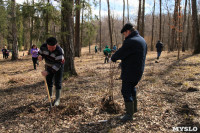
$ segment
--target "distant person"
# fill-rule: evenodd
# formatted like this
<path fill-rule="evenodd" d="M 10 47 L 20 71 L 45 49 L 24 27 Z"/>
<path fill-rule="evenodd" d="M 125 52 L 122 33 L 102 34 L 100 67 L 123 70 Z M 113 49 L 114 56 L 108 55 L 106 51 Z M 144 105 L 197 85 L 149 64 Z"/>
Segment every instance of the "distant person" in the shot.
<path fill-rule="evenodd" d="M 36 64 L 39 65 L 38 60 L 38 54 L 39 50 L 36 45 L 33 45 L 31 49 L 32 59 L 34 68 L 36 71 Z"/>
<path fill-rule="evenodd" d="M 105 59 L 104 63 L 108 63 L 109 61 L 109 59 L 111 55 L 111 49 L 107 47 L 109 46 L 107 45 L 106 44 L 104 51 L 103 49 L 104 56 L 105 54 Z"/>
<path fill-rule="evenodd" d="M 113 47 L 113 51 L 115 52 L 117 50 L 117 46 L 115 44 Z"/>
<path fill-rule="evenodd" d="M 142 76 L 144 71 L 146 57 L 147 49 L 147 45 L 143 37 L 140 36 L 137 30 L 136 31 L 131 23 L 128 23 L 123 26 L 121 32 L 125 37 L 125 39 L 121 48 L 120 48 L 112 55 L 111 60 L 114 62 L 118 61 L 116 60 L 121 60 L 121 70 L 122 87 L 121 92 L 123 96 L 125 104 L 126 114 L 119 118 L 123 121 L 133 120 L 133 114 L 138 111 L 137 110 L 137 102 L 136 87 L 135 87 L 141 79 Z"/>
<path fill-rule="evenodd" d="M 162 41 L 161 43 L 159 39 L 156 45 L 157 53 L 157 60 L 159 60 L 159 58 L 161 55 L 161 53 L 163 49 L 163 44 Z"/>
<path fill-rule="evenodd" d="M 99 46 L 95 45 L 95 53 L 99 52 L 98 51 L 98 47 Z"/>
<path fill-rule="evenodd" d="M 9 50 L 7 48 L 6 57 L 7 59 L 9 56 Z"/>
<path fill-rule="evenodd" d="M 3 50 L 2 48 L 3 59 L 7 59 L 8 58 L 7 51 L 8 53 L 7 46 L 4 46 Z"/>
<path fill-rule="evenodd" d="M 64 56 L 64 52 L 62 48 L 58 45 L 57 46 L 57 42 L 56 38 L 52 37 L 51 37 L 46 40 L 46 43 L 42 44 L 41 48 L 40 46 L 39 54 L 38 58 L 40 62 L 43 59 L 45 59 L 45 71 L 42 71 L 42 75 L 46 77 L 46 79 L 49 91 L 50 97 L 52 97 L 52 93 L 53 83 L 54 82 L 56 90 L 56 98 L 54 102 L 54 105 L 57 106 L 60 104 L 60 100 L 62 84 L 62 79 L 64 68 L 64 63 L 65 61 Z"/>

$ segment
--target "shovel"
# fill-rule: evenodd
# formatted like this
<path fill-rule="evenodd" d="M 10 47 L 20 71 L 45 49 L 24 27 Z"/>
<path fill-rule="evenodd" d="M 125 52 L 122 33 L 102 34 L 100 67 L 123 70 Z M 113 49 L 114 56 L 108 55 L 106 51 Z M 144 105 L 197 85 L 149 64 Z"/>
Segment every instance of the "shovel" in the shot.
<path fill-rule="evenodd" d="M 48 87 L 47 83 L 46 78 L 47 77 L 43 76 L 45 84 L 46 89 L 49 102 L 50 106 L 49 110 L 50 112 L 52 108 L 52 104 L 50 96 Z M 45 64 L 41 61 L 43 65 Z"/>
<path fill-rule="evenodd" d="M 44 79 L 45 85 L 47 93 L 50 106 L 49 111 L 51 111 L 52 105 L 52 104 L 49 92 L 47 82 L 45 77 L 43 75 Z"/>

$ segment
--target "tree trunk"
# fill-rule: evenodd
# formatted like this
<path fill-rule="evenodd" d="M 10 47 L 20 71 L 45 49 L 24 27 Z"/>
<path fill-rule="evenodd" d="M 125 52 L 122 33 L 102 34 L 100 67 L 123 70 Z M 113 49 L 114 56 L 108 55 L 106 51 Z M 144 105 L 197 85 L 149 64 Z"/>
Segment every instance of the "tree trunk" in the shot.
<path fill-rule="evenodd" d="M 75 33 L 75 47 L 74 45 L 75 49 L 75 57 L 80 57 L 81 56 L 81 52 L 80 39 L 80 0 L 76 0 L 76 18 Z"/>
<path fill-rule="evenodd" d="M 140 24 L 141 11 L 141 0 L 139 0 L 139 4 L 138 15 L 137 28 L 138 32 L 140 32 L 140 27 L 141 29 Z"/>
<path fill-rule="evenodd" d="M 10 1 L 12 2 L 11 9 L 12 7 L 12 15 L 11 13 L 12 17 L 12 35 L 13 39 L 12 50 L 12 60 L 17 60 L 18 58 L 18 48 L 17 39 L 17 35 L 16 20 L 16 6 L 15 8 L 16 4 L 15 6 L 15 0 Z"/>
<path fill-rule="evenodd" d="M 72 27 L 73 19 L 72 13 L 73 5 L 73 0 L 62 0 L 62 4 L 61 13 L 62 17 L 61 26 L 61 36 L 62 44 L 65 55 L 65 63 L 64 70 L 65 74 L 72 75 L 77 75 L 76 70 L 75 72 L 74 59 L 74 53 L 73 36 L 73 25 Z"/>
<path fill-rule="evenodd" d="M 171 42 L 170 51 L 173 51 L 174 50 L 174 46 L 177 45 L 177 37 L 176 33 L 177 23 L 177 19 L 178 7 L 177 0 L 175 0 L 175 4 L 174 15 L 173 19 L 174 21 L 174 25 L 172 27 L 172 37 Z"/>
<path fill-rule="evenodd" d="M 31 7 L 31 11 L 30 22 L 30 41 L 29 54 L 31 54 L 31 50 L 33 37 L 33 23 L 34 19 L 33 21 L 34 16 L 34 0 L 32 0 L 32 5 L 33 7 Z"/>
<path fill-rule="evenodd" d="M 191 9 L 191 5 L 190 0 L 189 1 L 189 10 L 187 24 L 187 29 L 186 40 L 185 44 L 186 42 L 186 50 L 190 49 L 189 48 L 189 40 L 190 30 L 191 32 L 190 27 L 190 23 Z"/>
<path fill-rule="evenodd" d="M 194 49 L 193 54 L 197 54 L 200 53 L 200 47 L 199 32 L 199 26 L 198 22 L 197 9 L 196 0 L 192 0 L 192 12 L 193 26 L 192 30 L 193 28 L 193 34 L 192 32 L 193 38 L 192 36 L 193 43 L 192 44 L 194 45 Z"/>
<path fill-rule="evenodd" d="M 100 51 L 101 53 L 102 45 L 102 39 L 101 36 L 102 38 L 101 33 L 101 29 L 102 31 L 101 25 L 102 27 L 101 22 L 101 0 L 99 0 L 99 18 L 100 32 Z"/>
<path fill-rule="evenodd" d="M 171 47 L 170 43 L 171 39 L 170 41 L 171 35 L 171 27 L 170 29 L 171 23 L 171 17 L 168 6 L 167 4 L 168 19 L 168 44 L 167 42 L 168 46 L 168 52 L 170 51 L 170 47 Z"/>
<path fill-rule="evenodd" d="M 110 12 L 110 7 L 109 0 L 107 0 L 108 10 L 108 22 L 109 28 L 110 40 L 110 44 L 111 42 L 110 47 L 111 48 L 113 48 L 112 35 L 111 21 Z"/>
<path fill-rule="evenodd" d="M 162 0 L 160 0 L 160 23 L 159 36 L 159 40 L 161 40 L 161 33 L 162 35 L 161 31 L 162 19 L 162 11 L 161 13 L 162 9 Z"/>
<path fill-rule="evenodd" d="M 127 17 L 129 23 L 129 5 L 128 0 L 127 1 Z"/>
<path fill-rule="evenodd" d="M 185 0 L 185 4 L 184 15 L 183 28 L 183 36 L 185 32 L 186 19 L 187 5 L 187 0 Z M 183 38 L 182 41 L 182 52 L 185 52 L 185 38 Z"/>
<path fill-rule="evenodd" d="M 165 31 L 165 15 L 163 15 L 162 30 L 163 31 L 161 39 L 164 44 L 164 37 L 165 33 L 164 35 Z"/>
<path fill-rule="evenodd" d="M 122 28 L 124 26 L 125 22 L 125 0 L 123 0 L 123 17 Z M 123 45 L 124 38 L 123 33 L 122 36 L 122 43 Z"/>
<path fill-rule="evenodd" d="M 143 38 L 144 36 L 144 31 L 145 27 L 144 23 L 145 13 L 145 0 L 143 0 L 143 4 L 142 13 L 142 20 L 141 33 L 140 33 Z"/>
<path fill-rule="evenodd" d="M 181 39 L 182 32 L 181 29 L 181 16 L 182 18 L 181 13 L 181 4 L 180 6 L 181 0 L 178 0 L 178 18 L 179 26 L 178 27 L 179 31 L 177 32 L 179 32 L 178 36 L 179 34 L 178 41 L 178 55 L 177 59 L 179 60 L 180 56 L 180 49 L 182 37 Z"/>
<path fill-rule="evenodd" d="M 49 6 L 49 0 L 47 0 L 46 11 L 46 15 L 45 28 L 45 32 L 46 32 L 45 34 L 46 38 L 45 36 L 46 40 L 49 36 L 49 31 L 48 26 L 49 28 L 49 14 L 48 10 Z"/>
<path fill-rule="evenodd" d="M 155 11 L 155 0 L 154 1 L 154 3 L 152 17 L 153 17 L 152 22 L 152 32 L 151 45 L 151 51 L 153 51 L 153 48 L 154 44 L 153 46 L 154 33 L 154 25 Z"/>
<path fill-rule="evenodd" d="M 82 18 L 81 22 L 82 20 L 81 25 L 81 36 L 80 39 L 81 37 L 80 44 L 82 47 L 83 45 L 83 31 L 84 27 L 83 29 L 84 17 L 84 0 L 83 0 L 82 7 L 82 16 L 81 20 Z"/>

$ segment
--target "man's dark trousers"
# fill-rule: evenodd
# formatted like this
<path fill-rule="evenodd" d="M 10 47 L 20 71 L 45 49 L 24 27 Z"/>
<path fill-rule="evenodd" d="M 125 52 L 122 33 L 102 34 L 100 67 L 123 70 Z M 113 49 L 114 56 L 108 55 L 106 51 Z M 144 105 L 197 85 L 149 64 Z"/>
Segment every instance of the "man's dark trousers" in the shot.
<path fill-rule="evenodd" d="M 64 65 L 61 65 L 61 68 L 55 73 L 49 73 L 46 77 L 47 82 L 50 95 L 51 97 L 52 95 L 53 81 L 53 77 L 55 81 L 55 84 L 56 90 L 60 90 L 62 86 L 62 79 L 63 73 Z"/>
<path fill-rule="evenodd" d="M 139 83 L 136 81 L 137 82 L 129 81 L 122 80 L 122 88 L 121 92 L 123 96 L 125 102 L 134 102 L 134 112 L 137 112 L 137 101 L 136 92 L 136 88 L 135 86 Z"/>

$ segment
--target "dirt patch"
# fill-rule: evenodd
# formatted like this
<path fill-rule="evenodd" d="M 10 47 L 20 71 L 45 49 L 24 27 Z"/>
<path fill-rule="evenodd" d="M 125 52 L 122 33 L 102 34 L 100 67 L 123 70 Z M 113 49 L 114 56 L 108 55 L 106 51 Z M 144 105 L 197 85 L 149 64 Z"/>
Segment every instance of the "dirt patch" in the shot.
<path fill-rule="evenodd" d="M 115 102 L 114 101 L 112 97 L 111 96 L 107 96 L 103 98 L 101 102 L 102 108 L 101 106 L 101 111 L 105 111 L 111 114 L 117 114 L 121 112 L 121 110 L 120 105 Z"/>

